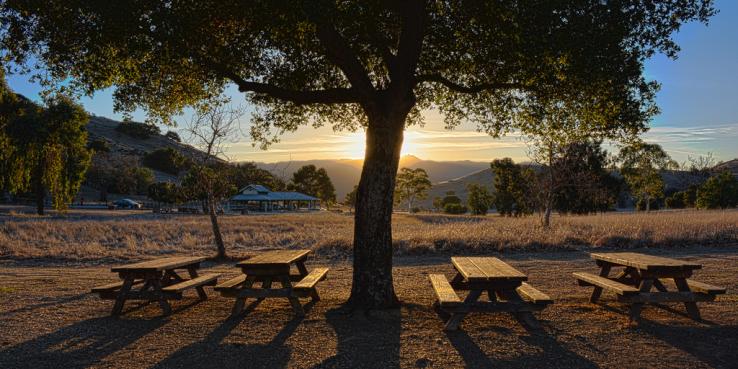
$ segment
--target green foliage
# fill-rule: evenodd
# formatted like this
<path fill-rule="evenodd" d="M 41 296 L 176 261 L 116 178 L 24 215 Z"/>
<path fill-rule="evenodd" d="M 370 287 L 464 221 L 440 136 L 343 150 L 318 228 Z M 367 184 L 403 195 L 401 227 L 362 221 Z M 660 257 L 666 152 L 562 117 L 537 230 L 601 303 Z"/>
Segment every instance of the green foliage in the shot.
<path fill-rule="evenodd" d="M 734 208 L 738 205 L 738 180 L 728 171 L 724 171 L 711 177 L 697 190 L 696 206 L 701 209 Z"/>
<path fill-rule="evenodd" d="M 344 205 L 348 206 L 349 208 L 354 209 L 356 204 L 357 193 L 358 189 L 358 185 L 355 185 L 352 190 L 348 193 L 346 195 L 344 201 Z"/>
<path fill-rule="evenodd" d="M 0 123 L 3 131 L 0 135 L 0 156 L 7 157 L 3 161 L 3 187 L 13 192 L 30 191 L 34 194 L 39 214 L 43 214 L 46 195 L 50 193 L 53 207 L 58 210 L 65 210 L 79 190 L 90 162 L 91 154 L 87 148 L 87 132 L 85 127 L 90 118 L 82 107 L 67 97 L 59 95 L 47 99 L 45 108 L 40 107 L 24 98 L 13 98 L 6 94 L 13 94 L 3 86 L 5 97 L 2 98 L 2 108 L 7 113 Z"/>
<path fill-rule="evenodd" d="M 167 138 L 179 143 L 181 143 L 181 139 L 180 135 L 176 132 L 172 131 L 167 131 L 165 135 L 163 135 Z"/>
<path fill-rule="evenodd" d="M 286 188 L 291 190 L 307 194 L 318 198 L 326 204 L 334 203 L 336 199 L 335 189 L 328 174 L 324 168 L 318 168 L 314 165 L 306 165 L 297 170 L 293 175 L 292 179 Z"/>
<path fill-rule="evenodd" d="M 396 179 L 394 195 L 394 200 L 396 204 L 407 202 L 408 207 L 408 211 L 412 211 L 413 206 L 416 200 L 420 200 L 425 199 L 432 185 L 425 170 L 421 168 L 412 169 L 408 168 L 402 168 L 397 175 Z"/>
<path fill-rule="evenodd" d="M 589 140 L 570 143 L 563 149 L 563 154 L 553 162 L 552 168 L 561 178 L 554 192 L 554 208 L 562 213 L 583 214 L 606 211 L 612 208 L 615 204 L 622 187 L 621 181 L 610 174 L 606 167 L 608 163 L 606 151 L 601 148 L 601 141 Z"/>
<path fill-rule="evenodd" d="M 178 175 L 183 170 L 185 170 L 192 165 L 191 160 L 183 155 L 178 151 L 170 147 L 155 150 L 144 155 L 143 160 L 143 164 L 148 167 L 156 170 L 174 175 Z"/>
<path fill-rule="evenodd" d="M 159 127 L 153 124 L 141 123 L 130 121 L 123 121 L 114 129 L 119 132 L 127 135 L 134 138 L 141 139 L 147 139 L 153 136 L 159 135 L 161 132 Z"/>
<path fill-rule="evenodd" d="M 664 202 L 666 208 L 671 209 L 682 209 L 686 207 L 685 200 L 684 201 L 685 195 L 684 197 L 685 192 L 676 192 L 670 196 L 666 197 Z"/>
<path fill-rule="evenodd" d="M 445 213 L 450 214 L 464 214 L 468 211 L 467 207 L 459 203 L 448 203 L 446 204 L 445 204 L 443 209 Z"/>
<path fill-rule="evenodd" d="M 641 198 L 636 202 L 635 206 L 636 210 L 641 211 L 658 210 L 661 208 L 661 204 L 658 198 L 651 198 L 650 197 L 648 205 L 645 198 Z"/>
<path fill-rule="evenodd" d="M 476 184 L 471 184 L 467 186 L 468 194 L 467 204 L 472 214 L 477 215 L 486 215 L 488 210 L 490 206 L 493 202 L 494 197 L 491 195 L 486 187 Z"/>
<path fill-rule="evenodd" d="M 264 169 L 258 168 L 256 164 L 251 162 L 247 162 L 245 163 L 237 163 L 230 165 L 226 169 L 228 172 L 228 177 L 230 182 L 239 189 L 251 184 L 257 184 L 264 185 L 274 191 L 283 191 L 286 187 L 284 181 L 274 175 L 270 172 Z"/>
<path fill-rule="evenodd" d="M 531 200 L 532 202 L 531 189 L 528 184 L 532 183 L 535 175 L 532 170 L 528 168 L 524 169 L 519 165 L 514 163 L 512 159 L 508 158 L 494 160 L 490 165 L 495 175 L 494 180 L 495 195 L 494 196 L 494 204 L 499 214 L 503 216 L 520 216 L 532 213 Z"/>
<path fill-rule="evenodd" d="M 451 191 L 448 191 L 444 197 L 440 200 L 440 208 L 445 208 L 446 205 L 451 204 L 462 204 L 462 200 L 457 196 L 456 197 L 455 192 Z"/>
<path fill-rule="evenodd" d="M 173 183 L 169 182 L 158 182 L 150 185 L 148 189 L 148 197 L 155 201 L 161 203 L 172 204 L 181 203 L 184 199 L 183 190 Z"/>
<path fill-rule="evenodd" d="M 209 200 L 217 203 L 231 196 L 236 193 L 238 189 L 230 182 L 225 172 L 212 167 L 200 165 L 194 165 L 189 170 L 184 177 L 181 185 L 187 200 Z"/>
<path fill-rule="evenodd" d="M 110 146 L 107 140 L 101 139 L 97 139 L 92 141 L 88 144 L 87 148 L 95 153 L 106 153 L 110 152 Z"/>
<path fill-rule="evenodd" d="M 650 205 L 653 199 L 657 199 L 663 196 L 664 184 L 661 174 L 662 171 L 676 168 L 676 164 L 663 149 L 658 145 L 638 142 L 622 148 L 619 154 L 619 160 L 621 163 L 621 172 L 632 193 L 640 203 L 645 204 L 645 211 L 650 210 Z"/>

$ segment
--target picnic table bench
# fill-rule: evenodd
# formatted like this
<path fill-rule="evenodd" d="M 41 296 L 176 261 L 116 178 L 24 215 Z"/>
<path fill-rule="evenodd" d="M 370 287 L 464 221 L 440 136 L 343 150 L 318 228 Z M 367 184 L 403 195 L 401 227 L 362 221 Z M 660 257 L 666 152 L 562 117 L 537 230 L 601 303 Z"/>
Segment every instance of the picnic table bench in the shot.
<path fill-rule="evenodd" d="M 315 268 L 309 272 L 304 263 L 311 250 L 276 250 L 262 253 L 237 264 L 241 270 L 242 274 L 215 286 L 215 290 L 220 292 L 222 296 L 235 298 L 231 316 L 236 316 L 242 313 L 247 298 L 255 298 L 260 301 L 266 298 L 287 298 L 297 316 L 304 316 L 304 310 L 299 300 L 302 297 L 310 297 L 314 301 L 320 300 L 316 287 L 317 283 L 325 279 L 329 268 Z M 292 264 L 296 266 L 298 274 L 290 274 Z M 272 288 L 272 282 L 279 282 L 283 288 Z M 255 287 L 256 282 L 260 284 L 260 288 Z M 297 282 L 293 286 L 292 282 Z"/>
<path fill-rule="evenodd" d="M 508 312 L 529 328 L 536 329 L 540 327 L 532 312 L 541 310 L 554 301 L 550 297 L 526 283 L 527 276 L 496 257 L 452 257 L 451 261 L 457 273 L 450 283 L 443 274 L 430 274 L 429 278 L 437 299 L 437 305 L 441 310 L 450 314 L 444 329 L 449 330 L 456 330 L 465 316 L 471 312 Z M 463 301 L 459 296 L 456 290 L 468 290 L 468 294 Z M 486 290 L 489 302 L 477 301 Z"/>
<path fill-rule="evenodd" d="M 91 292 L 99 294 L 101 298 L 115 300 L 112 312 L 113 317 L 120 314 L 126 301 L 131 300 L 158 301 L 164 315 L 171 314 L 171 307 L 167 300 L 177 300 L 182 298 L 183 291 L 194 288 L 202 301 L 208 298 L 202 286 L 211 286 L 217 284 L 218 274 L 212 274 L 198 275 L 197 270 L 206 257 L 168 257 L 131 264 L 113 267 L 111 271 L 119 274 L 121 281 L 92 288 Z M 176 270 L 186 270 L 190 278 L 184 278 L 177 274 Z M 137 291 L 132 287 L 142 285 Z"/>
<path fill-rule="evenodd" d="M 696 302 L 713 301 L 718 294 L 724 294 L 727 289 L 688 279 L 695 270 L 703 268 L 701 264 L 685 261 L 631 252 L 619 252 L 617 253 L 592 253 L 591 257 L 601 269 L 599 275 L 581 272 L 572 273 L 580 286 L 590 286 L 595 287 L 589 300 L 593 303 L 597 302 L 604 290 L 613 291 L 616 295 L 618 301 L 630 304 L 630 321 L 638 321 L 643 307 L 645 303 L 683 302 L 690 317 L 695 320 L 701 320 L 700 312 Z M 669 291 L 666 286 L 669 279 L 673 280 L 676 291 Z M 609 275 L 613 267 L 621 267 L 624 269 L 614 276 Z M 651 293 L 652 288 L 657 290 Z"/>

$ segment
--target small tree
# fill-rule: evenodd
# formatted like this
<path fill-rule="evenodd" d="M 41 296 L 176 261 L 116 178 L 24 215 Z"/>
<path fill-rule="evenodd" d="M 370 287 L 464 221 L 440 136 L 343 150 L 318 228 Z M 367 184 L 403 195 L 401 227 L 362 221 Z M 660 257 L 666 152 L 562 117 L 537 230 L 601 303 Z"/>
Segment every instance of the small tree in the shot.
<path fill-rule="evenodd" d="M 187 169 L 191 164 L 191 160 L 172 147 L 168 147 L 164 148 L 161 148 L 145 154 L 143 158 L 143 164 L 148 167 L 153 169 L 173 175 L 177 175 L 182 171 Z"/>
<path fill-rule="evenodd" d="M 116 131 L 134 138 L 141 139 L 147 139 L 153 136 L 159 135 L 161 131 L 159 127 L 153 124 L 143 123 L 134 122 L 129 120 L 125 120 L 117 125 L 115 129 Z"/>
<path fill-rule="evenodd" d="M 406 168 L 402 168 L 397 176 L 396 181 L 394 198 L 396 205 L 407 201 L 408 208 L 408 212 L 412 212 L 413 206 L 416 200 L 421 200 L 425 199 L 432 185 L 425 170 L 421 168 L 412 169 Z"/>
<path fill-rule="evenodd" d="M 470 184 L 467 186 L 468 196 L 467 203 L 470 210 L 472 214 L 477 215 L 486 215 L 493 198 L 486 187 L 481 185 L 475 184 Z"/>
<path fill-rule="evenodd" d="M 531 193 L 529 184 L 533 182 L 535 175 L 531 169 L 524 169 L 519 165 L 514 163 L 512 159 L 508 158 L 494 160 L 490 165 L 495 175 L 494 180 L 494 186 L 495 190 L 494 201 L 495 206 L 499 214 L 503 216 L 519 216 L 532 213 L 531 200 Z"/>
<path fill-rule="evenodd" d="M 358 185 L 355 185 L 352 190 L 348 193 L 346 195 L 344 201 L 344 205 L 348 206 L 351 211 L 353 211 L 355 207 L 356 201 L 357 191 Z"/>
<path fill-rule="evenodd" d="M 192 167 L 183 181 L 183 186 L 189 189 L 191 195 L 204 200 L 210 218 L 214 239 L 217 249 L 217 259 L 226 259 L 226 251 L 218 220 L 218 205 L 237 190 L 229 181 L 227 176 L 228 172 L 219 161 L 218 156 L 224 156 L 224 145 L 227 140 L 233 139 L 238 131 L 238 125 L 244 109 L 227 107 L 225 101 L 215 100 L 200 107 L 187 123 L 186 131 L 192 144 L 204 152 L 201 163 Z"/>
<path fill-rule="evenodd" d="M 169 139 L 178 143 L 182 142 L 181 141 L 181 138 L 179 134 L 177 132 L 173 131 L 167 131 L 165 135 L 164 136 Z"/>
<path fill-rule="evenodd" d="M 619 155 L 619 159 L 621 163 L 621 171 L 632 193 L 639 201 L 645 205 L 645 210 L 650 212 L 652 200 L 663 196 L 664 184 L 660 171 L 676 168 L 676 164 L 662 148 L 658 145 L 639 142 L 632 145 L 622 148 Z"/>
<path fill-rule="evenodd" d="M 734 208 L 738 205 L 738 180 L 728 171 L 724 171 L 710 178 L 697 190 L 696 206 L 701 209 Z"/>
<path fill-rule="evenodd" d="M 292 179 L 288 185 L 288 189 L 295 191 L 304 193 L 318 198 L 328 207 L 336 201 L 335 189 L 329 176 L 324 168 L 318 168 L 314 165 L 306 165 L 297 170 L 293 175 Z"/>

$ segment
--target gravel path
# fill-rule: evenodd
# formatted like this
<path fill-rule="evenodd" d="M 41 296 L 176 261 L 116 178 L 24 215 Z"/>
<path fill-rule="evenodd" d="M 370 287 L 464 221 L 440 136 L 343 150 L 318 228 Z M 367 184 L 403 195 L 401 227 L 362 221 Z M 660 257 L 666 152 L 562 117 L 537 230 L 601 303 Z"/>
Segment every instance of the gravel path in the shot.
<path fill-rule="evenodd" d="M 696 323 L 687 318 L 682 305 L 648 306 L 643 311 L 644 322 L 639 327 L 629 326 L 625 306 L 614 302 L 612 295 L 604 293 L 601 306 L 588 303 L 589 288 L 576 287 L 570 272 L 598 270 L 585 253 L 575 252 L 503 254 L 499 256 L 528 275 L 531 284 L 555 298 L 555 304 L 538 314 L 545 328 L 541 334 L 528 332 L 508 315 L 469 315 L 458 332 L 446 333 L 436 311 L 432 308 L 433 296 L 426 274 L 442 272 L 450 278 L 454 273 L 447 257 L 405 257 L 396 259 L 395 282 L 402 309 L 354 315 L 340 307 L 350 291 L 351 267 L 349 262 L 310 261 L 309 266 L 325 265 L 332 268 L 327 281 L 318 284 L 322 300 L 310 308 L 305 319 L 294 318 L 287 300 L 267 300 L 254 307 L 241 319 L 228 319 L 232 301 L 209 291 L 210 300 L 197 303 L 194 291 L 185 292 L 186 298 L 173 303 L 174 313 L 169 317 L 160 317 L 158 305 L 127 305 L 125 315 L 118 319 L 107 317 L 112 304 L 87 293 L 90 287 L 115 278 L 108 267 L 45 266 L 0 262 L 0 368 L 229 368 L 489 368 L 496 367 L 530 368 L 651 367 L 728 368 L 738 366 L 738 249 L 691 248 L 668 251 L 646 250 L 641 251 L 701 262 L 705 268 L 696 273 L 695 279 L 728 288 L 728 294 L 720 296 L 716 302 L 700 304 L 705 322 Z M 236 275 L 234 266 L 209 264 L 204 270 Z"/>

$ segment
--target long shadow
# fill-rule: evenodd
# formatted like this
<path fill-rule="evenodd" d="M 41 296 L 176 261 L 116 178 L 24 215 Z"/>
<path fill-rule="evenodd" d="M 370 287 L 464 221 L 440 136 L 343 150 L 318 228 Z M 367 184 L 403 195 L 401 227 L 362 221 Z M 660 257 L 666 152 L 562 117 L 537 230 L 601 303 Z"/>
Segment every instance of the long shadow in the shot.
<path fill-rule="evenodd" d="M 656 338 L 697 358 L 711 367 L 716 368 L 735 368 L 738 363 L 738 326 L 734 325 L 719 326 L 715 325 L 699 326 L 685 326 L 665 325 L 652 321 L 643 321 L 639 326 L 640 330 L 651 335 Z"/>
<path fill-rule="evenodd" d="M 326 314 L 326 319 L 336 332 L 337 338 L 337 353 L 314 367 L 315 369 L 320 368 L 400 368 L 400 362 L 401 310 L 397 309 L 381 311 L 373 311 L 368 313 L 360 312 L 353 312 L 344 307 L 329 310 Z"/>
<path fill-rule="evenodd" d="M 291 350 L 285 343 L 303 321 L 303 317 L 296 317 L 289 321 L 273 338 L 268 344 L 253 344 L 223 343 L 225 339 L 260 302 L 256 300 L 246 307 L 244 311 L 239 317 L 227 319 L 203 339 L 177 351 L 158 363 L 153 367 L 162 369 L 178 367 L 238 369 L 249 368 L 286 368 L 291 356 Z M 310 302 L 303 307 L 308 312 L 314 303 Z"/>
<path fill-rule="evenodd" d="M 0 314 L 0 318 L 5 318 L 15 314 L 20 313 L 41 309 L 47 307 L 54 306 L 58 306 L 66 303 L 73 302 L 92 296 L 88 293 L 82 293 L 80 294 L 51 299 L 41 303 L 24 306 L 19 308 L 7 311 Z"/>
<path fill-rule="evenodd" d="M 491 357 L 463 330 L 444 332 L 451 343 L 463 359 L 467 368 L 548 368 L 556 367 L 567 368 L 599 368 L 596 364 L 588 359 L 568 349 L 555 338 L 556 332 L 549 333 L 543 330 L 529 330 L 530 335 L 518 338 L 525 344 L 540 347 L 532 354 L 526 354 L 510 359 L 502 359 Z M 505 329 L 501 329 L 501 333 L 508 335 L 515 334 Z"/>
<path fill-rule="evenodd" d="M 57 368 L 62 366 L 66 369 L 86 368 L 99 362 L 107 356 L 125 347 L 166 323 L 164 319 L 144 320 L 125 320 L 108 317 L 103 317 L 82 321 L 62 328 L 56 331 L 4 349 L 0 350 L 0 367 L 21 369 L 26 368 Z"/>

